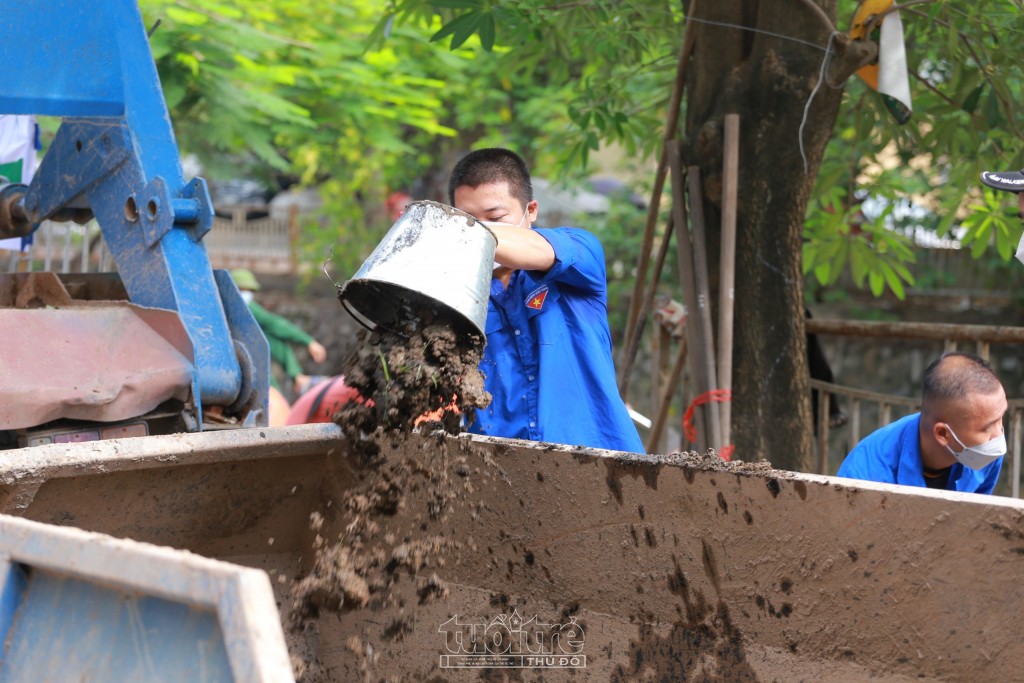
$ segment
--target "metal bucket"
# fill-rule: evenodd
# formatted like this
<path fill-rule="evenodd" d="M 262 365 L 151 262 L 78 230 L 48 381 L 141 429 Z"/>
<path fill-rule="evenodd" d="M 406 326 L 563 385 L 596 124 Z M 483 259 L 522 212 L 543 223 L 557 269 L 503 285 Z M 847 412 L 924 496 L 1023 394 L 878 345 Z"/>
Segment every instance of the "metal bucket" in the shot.
<path fill-rule="evenodd" d="M 496 240 L 492 233 L 472 216 L 455 208 L 432 201 L 421 201 L 410 204 L 354 276 L 340 288 L 339 297 L 343 305 L 356 320 L 372 330 L 379 328 L 400 333 L 411 323 L 419 323 L 427 316 L 450 323 L 459 333 L 484 335 Z"/>

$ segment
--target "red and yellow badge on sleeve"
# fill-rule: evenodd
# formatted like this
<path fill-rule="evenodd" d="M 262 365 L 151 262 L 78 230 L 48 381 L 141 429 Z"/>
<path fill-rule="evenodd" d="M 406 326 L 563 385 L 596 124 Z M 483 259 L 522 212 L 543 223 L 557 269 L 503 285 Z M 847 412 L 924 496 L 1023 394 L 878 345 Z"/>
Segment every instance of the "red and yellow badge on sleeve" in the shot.
<path fill-rule="evenodd" d="M 525 303 L 527 308 L 535 310 L 541 310 L 547 297 L 548 291 L 547 284 L 530 293 Z"/>

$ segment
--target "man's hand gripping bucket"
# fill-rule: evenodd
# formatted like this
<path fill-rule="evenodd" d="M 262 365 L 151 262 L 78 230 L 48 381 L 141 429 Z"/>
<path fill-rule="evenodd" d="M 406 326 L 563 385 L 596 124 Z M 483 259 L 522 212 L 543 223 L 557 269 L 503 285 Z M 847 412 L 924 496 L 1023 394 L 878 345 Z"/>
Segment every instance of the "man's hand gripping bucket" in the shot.
<path fill-rule="evenodd" d="M 410 204 L 354 276 L 340 288 L 339 299 L 347 311 L 360 323 L 374 331 L 380 329 L 407 336 L 421 325 L 437 322 L 449 324 L 461 335 L 477 335 L 483 340 L 487 314 L 494 255 L 497 242 L 493 234 L 472 216 L 453 207 L 430 201 L 421 201 Z"/>

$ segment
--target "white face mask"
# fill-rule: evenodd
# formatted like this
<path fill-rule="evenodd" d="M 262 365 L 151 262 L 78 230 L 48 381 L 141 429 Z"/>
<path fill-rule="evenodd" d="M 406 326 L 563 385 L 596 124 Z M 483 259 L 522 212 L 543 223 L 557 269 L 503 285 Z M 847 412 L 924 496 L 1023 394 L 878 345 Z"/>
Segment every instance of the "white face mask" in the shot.
<path fill-rule="evenodd" d="M 980 470 L 1006 454 L 1007 448 L 1005 433 L 982 444 L 974 446 L 966 446 L 956 435 L 948 424 L 946 426 L 950 433 L 957 442 L 965 448 L 959 453 L 954 452 L 947 443 L 946 448 L 960 464 L 974 470 Z"/>
<path fill-rule="evenodd" d="M 528 211 L 525 211 L 522 217 L 518 224 L 513 224 L 504 222 L 492 221 L 480 221 L 480 223 L 489 228 L 494 227 L 508 227 L 517 228 L 522 227 L 523 223 L 528 215 Z M 496 261 L 493 261 L 493 271 L 503 266 Z"/>
<path fill-rule="evenodd" d="M 254 292 L 247 290 L 241 290 L 240 293 L 242 299 L 247 305 L 254 300 Z"/>

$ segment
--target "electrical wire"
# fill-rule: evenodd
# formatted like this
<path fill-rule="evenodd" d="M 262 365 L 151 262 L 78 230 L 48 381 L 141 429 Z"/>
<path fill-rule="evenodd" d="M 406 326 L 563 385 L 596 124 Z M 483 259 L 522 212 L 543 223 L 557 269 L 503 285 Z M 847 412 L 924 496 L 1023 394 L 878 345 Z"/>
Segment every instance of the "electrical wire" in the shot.
<path fill-rule="evenodd" d="M 798 43 L 818 50 L 827 52 L 828 48 L 815 43 L 791 36 L 786 35 L 752 27 L 726 22 L 722 22 L 689 16 L 684 20 L 728 28 L 733 28 L 771 36 L 780 39 Z"/>

